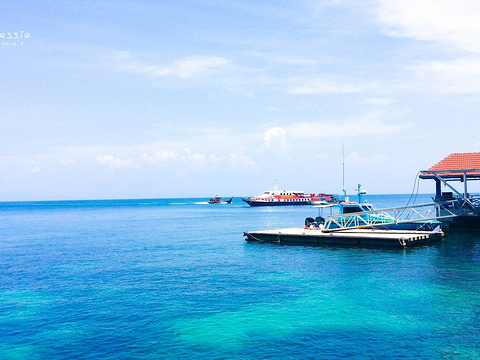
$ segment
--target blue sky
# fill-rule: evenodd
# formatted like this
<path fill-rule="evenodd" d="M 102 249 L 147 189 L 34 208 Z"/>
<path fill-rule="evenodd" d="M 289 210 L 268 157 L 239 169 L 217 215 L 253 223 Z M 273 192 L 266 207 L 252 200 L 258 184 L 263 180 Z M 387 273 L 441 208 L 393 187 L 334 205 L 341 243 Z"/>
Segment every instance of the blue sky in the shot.
<path fill-rule="evenodd" d="M 391 0 L 259 1 L 55 1 L 33 2 L 2 2 L 1 33 L 30 33 L 14 46 L 6 39 L 0 39 L 0 90 L 3 98 L 0 113 L 0 201 L 82 199 L 234 196 L 255 195 L 272 188 L 275 179 L 283 189 L 340 193 L 342 189 L 342 142 L 345 148 L 345 187 L 350 194 L 358 182 L 370 193 L 411 193 L 417 172 L 433 165 L 452 152 L 480 152 L 480 2 L 472 0 Z M 422 181 L 420 192 L 434 192 L 433 183 Z"/>

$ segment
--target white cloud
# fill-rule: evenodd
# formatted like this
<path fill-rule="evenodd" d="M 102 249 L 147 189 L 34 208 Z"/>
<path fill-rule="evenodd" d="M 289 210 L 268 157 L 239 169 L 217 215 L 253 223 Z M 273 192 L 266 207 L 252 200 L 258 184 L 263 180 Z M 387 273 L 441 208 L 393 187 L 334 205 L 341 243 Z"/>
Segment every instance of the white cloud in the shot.
<path fill-rule="evenodd" d="M 445 93 L 473 93 L 480 92 L 480 57 L 467 57 L 449 61 L 436 61 L 426 62 L 413 67 L 418 77 L 422 82 L 422 87 L 429 91 Z"/>
<path fill-rule="evenodd" d="M 322 160 L 322 161 L 330 159 L 330 158 L 327 154 L 317 153 L 319 154 L 315 154 L 315 158 L 318 159 Z"/>
<path fill-rule="evenodd" d="M 334 81 L 323 79 L 304 80 L 300 80 L 296 79 L 295 82 L 304 83 L 300 85 L 294 86 L 289 92 L 293 94 L 329 94 L 352 93 L 356 93 L 363 92 L 369 90 L 375 89 L 377 85 L 373 83 L 360 85 L 342 84 Z"/>
<path fill-rule="evenodd" d="M 197 55 L 177 60 L 171 64 L 163 65 L 155 65 L 143 63 L 132 56 L 130 52 L 121 51 L 116 53 L 114 56 L 114 61 L 117 65 L 118 69 L 138 74 L 144 74 L 150 77 L 158 78 L 165 77 L 176 77 L 184 79 L 196 76 L 205 76 L 211 74 L 213 71 L 221 69 L 227 66 L 230 62 L 226 59 L 227 58 L 203 55 Z"/>
<path fill-rule="evenodd" d="M 142 154 L 141 160 L 150 163 L 163 163 L 168 162 L 174 160 L 178 158 L 178 154 L 177 154 L 172 150 L 168 151 L 164 150 L 161 150 L 154 153 L 153 156 L 150 156 L 145 153 Z"/>
<path fill-rule="evenodd" d="M 480 52 L 480 3 L 476 0 L 458 0 L 454 1 L 448 0 L 379 0 L 379 5 L 377 9 L 377 15 L 381 23 L 387 27 L 393 35 L 437 42 L 447 44 L 454 47 L 472 51 Z"/>
<path fill-rule="evenodd" d="M 245 166 L 250 167 L 256 165 L 256 162 L 244 154 L 244 149 L 240 148 L 238 152 L 232 153 L 230 155 L 228 159 L 229 165 L 234 168 L 237 167 L 245 165 Z"/>
<path fill-rule="evenodd" d="M 286 127 L 292 138 L 299 139 L 305 138 L 305 134 L 316 134 L 320 136 L 324 134 L 332 138 L 348 136 L 354 136 L 359 137 L 364 136 L 393 135 L 411 128 L 413 125 L 410 123 L 394 123 L 384 112 L 376 112 L 362 117 L 354 118 L 341 121 L 302 122 Z"/>
<path fill-rule="evenodd" d="M 318 61 L 306 58 L 294 57 L 287 55 L 275 53 L 255 52 L 251 52 L 250 54 L 255 57 L 262 58 L 260 59 L 265 59 L 268 63 L 273 64 L 284 64 L 300 66 L 305 65 L 310 65 L 308 66 L 314 65 L 318 63 Z"/>
<path fill-rule="evenodd" d="M 219 164 L 222 166 L 228 166 L 232 169 L 241 165 L 254 165 L 255 163 L 245 153 L 245 149 L 242 147 L 238 147 L 237 151 L 225 154 L 198 152 L 194 152 L 189 148 L 184 148 L 183 152 L 178 153 L 172 150 L 164 150 L 158 151 L 151 155 L 143 153 L 139 160 L 141 162 L 151 164 L 164 164 L 170 166 L 171 169 L 181 167 L 183 171 L 188 170 L 188 166 L 195 168 L 203 167 L 212 164 Z"/>
<path fill-rule="evenodd" d="M 376 154 L 372 160 L 375 162 L 379 163 L 387 161 L 390 159 L 389 156 L 388 156 L 384 154 Z"/>
<path fill-rule="evenodd" d="M 74 159 L 69 159 L 67 160 L 62 160 L 59 162 L 63 165 L 68 167 L 76 165 L 76 161 L 72 160 Z"/>
<path fill-rule="evenodd" d="M 207 159 L 207 156 L 203 153 L 196 153 L 192 154 L 188 154 L 187 156 L 187 159 L 191 161 L 194 165 L 203 165 Z"/>
<path fill-rule="evenodd" d="M 383 107 L 391 105 L 394 101 L 393 99 L 385 98 L 372 98 L 368 99 L 364 102 L 365 104 L 379 106 Z"/>
<path fill-rule="evenodd" d="M 288 146 L 286 138 L 286 132 L 283 128 L 279 127 L 274 127 L 267 130 L 264 135 L 264 146 L 268 148 L 268 147 L 287 148 Z"/>
<path fill-rule="evenodd" d="M 32 170 L 31 168 L 31 173 L 34 174 L 38 173 L 42 170 L 41 169 L 38 165 L 33 165 Z"/>
<path fill-rule="evenodd" d="M 460 0 L 456 1 L 444 0 L 378 0 L 377 15 L 380 22 L 388 31 L 390 35 L 415 39 L 439 45 L 435 60 L 420 62 L 409 68 L 415 72 L 416 78 L 407 88 L 414 90 L 437 94 L 464 94 L 480 92 L 480 2 L 476 0 Z M 443 53 L 442 59 L 437 55 Z"/>
<path fill-rule="evenodd" d="M 162 77 L 169 76 L 174 76 L 182 78 L 186 78 L 198 75 L 205 75 L 216 69 L 223 67 L 229 63 L 225 58 L 199 55 L 196 56 L 180 59 L 170 66 L 161 68 L 152 69 L 151 74 L 154 76 Z"/>
<path fill-rule="evenodd" d="M 205 166 L 208 160 L 207 156 L 203 153 L 192 153 L 192 151 L 188 148 L 184 148 L 185 155 L 180 156 L 183 161 L 187 161 L 191 163 L 194 167 L 201 167 Z"/>
<path fill-rule="evenodd" d="M 225 160 L 227 158 L 224 156 L 219 156 L 215 154 L 210 154 L 208 157 L 208 161 L 214 163 L 220 162 Z"/>
<path fill-rule="evenodd" d="M 299 122 L 286 127 L 286 130 L 291 138 L 297 140 L 305 139 L 305 134 L 317 134 L 317 136 L 325 136 L 325 139 L 341 137 L 359 137 L 384 135 L 391 136 L 410 129 L 413 127 L 413 123 L 404 122 L 398 123 L 391 118 L 395 115 L 389 114 L 385 111 L 377 111 L 365 115 L 347 119 L 327 120 L 315 122 Z"/>
<path fill-rule="evenodd" d="M 96 161 L 100 164 L 108 167 L 112 169 L 127 168 L 138 168 L 139 166 L 134 161 L 130 159 L 126 160 L 121 160 L 123 159 L 116 158 L 111 155 L 99 155 L 96 157 Z"/>
<path fill-rule="evenodd" d="M 351 163 L 367 163 L 367 158 L 363 158 L 357 153 L 359 152 L 351 152 L 349 156 L 348 154 L 346 160 Z"/>
<path fill-rule="evenodd" d="M 354 164 L 359 164 L 382 163 L 390 159 L 388 156 L 384 154 L 376 154 L 371 157 L 363 157 L 359 155 L 359 153 L 354 151 L 347 155 L 346 160 L 350 163 Z"/>

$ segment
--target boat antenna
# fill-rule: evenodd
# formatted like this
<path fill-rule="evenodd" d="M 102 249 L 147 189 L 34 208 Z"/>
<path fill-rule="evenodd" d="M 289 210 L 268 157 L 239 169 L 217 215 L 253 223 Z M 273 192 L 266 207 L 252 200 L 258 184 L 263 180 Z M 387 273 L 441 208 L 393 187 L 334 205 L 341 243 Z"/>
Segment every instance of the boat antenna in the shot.
<path fill-rule="evenodd" d="M 359 204 L 362 203 L 362 197 L 363 193 L 361 189 L 361 185 L 359 184 L 358 184 L 356 189 L 357 191 L 358 198 L 358 202 Z"/>
<path fill-rule="evenodd" d="M 344 148 L 344 144 L 342 141 L 342 188 L 343 190 L 344 198 L 346 198 L 345 181 L 345 163 Z"/>

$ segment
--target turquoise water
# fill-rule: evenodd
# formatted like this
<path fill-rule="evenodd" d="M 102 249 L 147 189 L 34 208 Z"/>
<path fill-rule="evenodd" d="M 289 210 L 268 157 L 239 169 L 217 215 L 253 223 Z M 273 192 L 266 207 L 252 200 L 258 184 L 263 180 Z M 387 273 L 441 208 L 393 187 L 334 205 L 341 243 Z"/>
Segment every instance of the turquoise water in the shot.
<path fill-rule="evenodd" d="M 443 242 L 424 247 L 402 250 L 331 247 L 287 246 L 245 243 L 243 231 L 285 227 L 302 226 L 305 217 L 317 214 L 309 205 L 278 208 L 249 208 L 236 198 L 233 205 L 213 205 L 197 204 L 208 199 L 175 199 L 0 203 L 0 359 L 333 359 L 337 358 L 366 359 L 425 358 L 434 359 L 480 359 L 480 234 L 467 232 L 449 235 Z M 379 207 L 405 205 L 409 195 L 371 196 L 366 198 Z M 415 202 L 429 202 L 431 197 L 422 195 Z"/>

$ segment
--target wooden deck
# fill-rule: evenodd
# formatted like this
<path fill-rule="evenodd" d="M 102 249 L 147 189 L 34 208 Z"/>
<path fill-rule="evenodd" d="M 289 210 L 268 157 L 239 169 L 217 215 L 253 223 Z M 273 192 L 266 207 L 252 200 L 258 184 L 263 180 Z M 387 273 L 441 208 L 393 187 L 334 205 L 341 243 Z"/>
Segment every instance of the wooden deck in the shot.
<path fill-rule="evenodd" d="M 432 242 L 442 240 L 443 234 L 442 230 L 434 231 L 417 231 L 395 230 L 359 229 L 346 230 L 334 232 L 322 232 L 322 230 L 298 228 L 287 228 L 283 229 L 244 232 L 245 241 L 254 242 L 265 242 L 287 244 L 337 245 L 362 246 L 393 247 L 401 248 L 422 245 Z"/>

